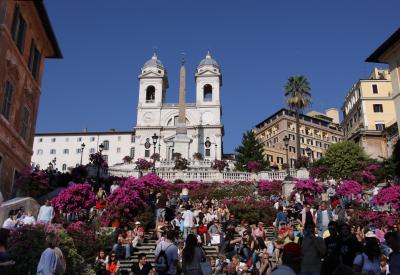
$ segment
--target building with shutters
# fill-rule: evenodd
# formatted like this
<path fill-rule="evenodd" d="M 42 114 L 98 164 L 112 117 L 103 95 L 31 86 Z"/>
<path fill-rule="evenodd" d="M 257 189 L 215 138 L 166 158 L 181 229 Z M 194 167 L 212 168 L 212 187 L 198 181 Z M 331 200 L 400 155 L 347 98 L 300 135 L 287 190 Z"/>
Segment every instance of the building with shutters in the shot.
<path fill-rule="evenodd" d="M 5 199 L 11 198 L 15 192 L 14 180 L 17 174 L 30 165 L 38 109 L 41 92 L 41 82 L 46 58 L 62 58 L 62 56 L 45 7 L 42 0 L 32 1 L 2 1 L 0 3 L 0 189 Z"/>

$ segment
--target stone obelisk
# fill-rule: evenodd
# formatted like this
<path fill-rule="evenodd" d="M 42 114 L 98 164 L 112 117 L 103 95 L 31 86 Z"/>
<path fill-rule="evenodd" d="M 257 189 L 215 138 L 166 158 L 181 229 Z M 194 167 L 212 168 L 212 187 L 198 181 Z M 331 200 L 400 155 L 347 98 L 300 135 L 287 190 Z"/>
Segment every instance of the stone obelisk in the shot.
<path fill-rule="evenodd" d="M 186 135 L 187 133 L 186 120 L 186 104 L 185 100 L 186 96 L 186 72 L 184 64 L 184 59 L 182 59 L 180 71 L 179 93 L 179 114 L 177 127 L 176 131 L 177 135 Z"/>
<path fill-rule="evenodd" d="M 174 153 L 180 153 L 182 158 L 189 159 L 189 146 L 191 139 L 187 136 L 186 113 L 186 104 L 185 100 L 186 96 L 186 72 L 184 64 L 184 58 L 182 61 L 180 71 L 179 97 L 179 111 L 178 122 L 176 126 L 176 134 L 174 140 Z"/>

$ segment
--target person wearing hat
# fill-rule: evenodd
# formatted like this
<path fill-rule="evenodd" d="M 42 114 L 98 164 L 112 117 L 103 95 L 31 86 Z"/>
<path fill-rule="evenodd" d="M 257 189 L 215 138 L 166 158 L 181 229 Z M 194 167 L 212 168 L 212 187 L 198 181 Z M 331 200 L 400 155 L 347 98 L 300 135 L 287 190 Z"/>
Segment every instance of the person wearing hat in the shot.
<path fill-rule="evenodd" d="M 282 264 L 277 267 L 274 271 L 272 271 L 271 275 L 295 275 L 300 273 L 301 255 L 302 257 L 301 249 L 300 245 L 292 242 L 285 245 L 284 245 L 283 249 L 282 260 Z"/>

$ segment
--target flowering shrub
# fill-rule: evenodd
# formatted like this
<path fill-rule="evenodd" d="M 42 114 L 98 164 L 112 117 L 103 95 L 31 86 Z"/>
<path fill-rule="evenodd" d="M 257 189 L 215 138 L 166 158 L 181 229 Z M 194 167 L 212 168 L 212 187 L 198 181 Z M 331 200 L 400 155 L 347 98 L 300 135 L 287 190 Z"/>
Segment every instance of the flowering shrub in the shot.
<path fill-rule="evenodd" d="M 142 191 L 146 189 L 148 190 L 151 189 L 159 189 L 162 187 L 166 187 L 169 183 L 165 181 L 161 178 L 154 174 L 148 174 L 144 176 L 137 179 L 130 177 L 129 177 L 122 181 L 122 182 L 119 187 L 123 187 L 134 190 Z"/>
<path fill-rule="evenodd" d="M 124 186 L 125 187 L 119 187 L 106 198 L 107 207 L 105 211 L 102 216 L 103 222 L 106 226 L 110 224 L 111 221 L 115 220 L 119 220 L 120 224 L 127 224 L 135 221 L 135 217 L 139 211 L 143 211 L 147 206 L 144 202 L 140 196 L 139 191 L 128 188 Z"/>
<path fill-rule="evenodd" d="M 99 152 L 88 155 L 90 156 L 89 157 L 89 161 L 94 165 L 97 167 L 106 168 L 108 168 L 108 164 L 107 163 L 104 159 L 101 153 Z"/>
<path fill-rule="evenodd" d="M 210 184 L 208 188 L 208 196 L 211 198 L 219 199 L 237 197 L 243 197 L 252 196 L 255 190 L 255 185 L 251 182 L 234 182 L 232 183 L 228 182 L 220 183 L 217 182 Z"/>
<path fill-rule="evenodd" d="M 243 197 L 245 198 L 240 198 L 226 199 L 222 202 L 225 203 L 229 209 L 230 213 L 235 215 L 238 220 L 245 220 L 249 222 L 249 224 L 256 224 L 260 221 L 264 222 L 268 226 L 272 225 L 275 219 L 276 212 L 269 200 L 256 200 L 251 197 Z"/>
<path fill-rule="evenodd" d="M 136 169 L 141 171 L 151 169 L 149 168 L 153 167 L 153 163 L 148 161 L 144 159 L 139 158 L 135 163 L 136 165 Z"/>
<path fill-rule="evenodd" d="M 356 196 L 358 197 L 361 195 L 362 189 L 361 185 L 357 182 L 352 180 L 347 180 L 340 185 L 336 192 L 336 195 L 344 197 L 352 196 Z"/>
<path fill-rule="evenodd" d="M 380 190 L 377 195 L 373 197 L 372 202 L 373 204 L 378 205 L 389 205 L 394 209 L 398 211 L 399 209 L 400 211 L 400 186 L 389 186 L 391 187 L 387 187 Z"/>
<path fill-rule="evenodd" d="M 298 192 L 303 194 L 304 198 L 304 202 L 305 201 L 309 203 L 315 202 L 314 201 L 318 195 L 322 193 L 324 190 L 319 182 L 318 182 L 313 179 L 308 179 L 304 180 L 296 180 L 294 190 Z"/>
<path fill-rule="evenodd" d="M 79 254 L 71 237 L 60 226 L 38 224 L 34 225 L 27 225 L 10 230 L 10 234 L 8 241 L 9 246 L 8 250 L 9 256 L 17 262 L 14 264 L 12 271 L 6 274 L 36 274 L 37 263 L 38 263 L 42 252 L 47 248 L 45 239 L 47 233 L 54 233 L 57 237 L 59 242 L 59 246 L 62 251 L 67 263 L 67 270 L 66 274 L 82 274 L 82 273 L 86 266 L 85 261 L 81 255 Z"/>
<path fill-rule="evenodd" d="M 91 209 L 90 208 L 95 205 L 95 196 L 91 189 L 91 185 L 87 183 L 83 184 L 75 184 L 60 192 L 57 197 L 52 200 L 52 204 L 56 210 L 61 211 L 65 213 L 77 213 L 83 210 Z"/>
<path fill-rule="evenodd" d="M 261 182 L 260 180 L 258 187 L 258 191 L 260 195 L 269 196 L 273 194 L 276 195 L 280 195 L 282 192 L 282 181 L 276 180 L 270 181 L 266 180 L 262 180 Z"/>
<path fill-rule="evenodd" d="M 224 170 L 227 165 L 226 161 L 222 160 L 214 160 L 212 163 L 211 168 L 216 170 L 220 171 L 220 172 Z"/>
<path fill-rule="evenodd" d="M 248 171 L 251 172 L 257 173 L 261 170 L 262 166 L 258 161 L 251 160 L 249 161 L 248 162 L 246 166 Z"/>
<path fill-rule="evenodd" d="M 48 174 L 42 170 L 33 170 L 33 172 L 30 168 L 25 170 L 19 174 L 16 180 L 16 185 L 19 190 L 22 194 L 26 196 L 37 197 L 42 195 L 50 191 L 50 187 L 49 183 L 50 179 Z"/>
<path fill-rule="evenodd" d="M 361 171 L 357 171 L 352 174 L 350 178 L 356 181 L 361 183 L 367 188 L 371 188 L 373 184 L 377 182 L 377 180 L 376 176 L 369 171 L 365 170 Z"/>
<path fill-rule="evenodd" d="M 194 200 L 198 199 L 202 200 L 203 199 L 209 195 L 210 185 L 200 181 L 192 181 L 190 182 L 177 182 L 168 185 L 168 190 L 173 192 L 177 192 L 179 193 L 181 192 L 183 188 L 187 188 L 189 191 L 190 198 Z"/>
<path fill-rule="evenodd" d="M 328 178 L 329 170 L 325 165 L 321 165 L 319 166 L 314 166 L 310 168 L 310 177 L 314 179 L 325 180 Z"/>
<path fill-rule="evenodd" d="M 90 262 L 93 260 L 99 248 L 100 248 L 96 241 L 96 234 L 94 230 L 88 226 L 85 222 L 81 221 L 70 223 L 66 229 L 66 231 L 70 237 L 71 236 L 74 242 L 76 248 L 78 252 L 82 257 Z"/>
<path fill-rule="evenodd" d="M 350 223 L 356 225 L 364 226 L 365 225 L 372 224 L 380 228 L 384 226 L 391 226 L 395 224 L 399 223 L 400 219 L 399 214 L 395 213 L 382 212 L 367 210 L 357 210 L 359 211 L 354 211 L 351 215 Z"/>

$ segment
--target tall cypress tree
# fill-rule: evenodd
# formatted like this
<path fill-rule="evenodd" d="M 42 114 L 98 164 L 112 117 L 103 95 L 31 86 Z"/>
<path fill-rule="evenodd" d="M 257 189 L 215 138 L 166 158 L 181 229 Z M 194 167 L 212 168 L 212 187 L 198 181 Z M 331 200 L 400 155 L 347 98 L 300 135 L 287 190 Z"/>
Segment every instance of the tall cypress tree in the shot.
<path fill-rule="evenodd" d="M 257 161 L 261 166 L 261 170 L 265 170 L 269 165 L 268 161 L 264 160 L 264 145 L 257 140 L 253 131 L 248 131 L 243 134 L 242 140 L 242 144 L 235 149 L 236 153 L 237 153 L 236 158 L 236 169 L 240 171 L 247 171 L 247 163 L 250 161 Z"/>

